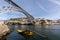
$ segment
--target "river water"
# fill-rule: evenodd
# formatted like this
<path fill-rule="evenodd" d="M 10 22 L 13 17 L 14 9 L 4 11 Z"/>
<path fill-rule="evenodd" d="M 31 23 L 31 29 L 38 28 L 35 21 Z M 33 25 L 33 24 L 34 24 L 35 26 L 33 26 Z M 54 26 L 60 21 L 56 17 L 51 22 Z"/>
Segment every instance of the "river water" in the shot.
<path fill-rule="evenodd" d="M 9 40 L 60 40 L 60 25 L 41 25 L 43 26 L 39 25 L 8 25 L 8 27 L 12 30 L 14 31 L 12 32 L 8 35 L 6 39 Z M 17 32 L 18 29 L 25 30 L 30 30 L 34 32 L 33 36 L 31 38 L 27 38 L 24 36 L 23 36 Z"/>

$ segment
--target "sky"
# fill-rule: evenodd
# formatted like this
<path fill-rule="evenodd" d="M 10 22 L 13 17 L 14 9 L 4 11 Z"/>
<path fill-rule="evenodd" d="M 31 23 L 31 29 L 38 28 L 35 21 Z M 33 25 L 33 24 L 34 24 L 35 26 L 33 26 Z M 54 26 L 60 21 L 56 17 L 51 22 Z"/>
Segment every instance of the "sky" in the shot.
<path fill-rule="evenodd" d="M 13 0 L 14 2 L 25 10 L 35 18 L 41 18 L 54 19 L 60 19 L 60 0 Z M 1 12 L 0 15 L 0 20 L 4 20 L 12 18 L 14 18 L 26 16 L 20 12 L 14 11 L 12 12 Z M 9 4 L 5 1 L 4 0 L 0 0 L 0 6 L 10 6 L 10 4 Z"/>

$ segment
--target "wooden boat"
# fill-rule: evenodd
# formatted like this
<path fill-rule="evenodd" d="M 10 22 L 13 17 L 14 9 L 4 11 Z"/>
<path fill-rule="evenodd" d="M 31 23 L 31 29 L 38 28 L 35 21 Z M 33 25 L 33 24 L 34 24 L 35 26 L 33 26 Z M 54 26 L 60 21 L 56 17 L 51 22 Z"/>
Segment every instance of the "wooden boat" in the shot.
<path fill-rule="evenodd" d="M 33 34 L 33 32 L 28 30 L 25 31 L 21 30 L 17 30 L 19 34 L 23 35 L 24 36 L 32 36 Z"/>

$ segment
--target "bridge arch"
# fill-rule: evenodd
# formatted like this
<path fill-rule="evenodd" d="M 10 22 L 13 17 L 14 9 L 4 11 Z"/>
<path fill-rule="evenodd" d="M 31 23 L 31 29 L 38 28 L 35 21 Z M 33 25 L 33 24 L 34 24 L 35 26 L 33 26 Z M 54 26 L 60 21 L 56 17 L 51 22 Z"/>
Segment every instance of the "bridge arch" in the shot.
<path fill-rule="evenodd" d="M 34 18 L 34 17 L 27 12 L 15 3 L 11 0 L 4 0 L 8 3 L 12 5 L 8 7 L 4 7 L 2 8 L 6 10 L 5 11 L 9 12 L 7 11 L 18 11 L 24 14 L 29 20 L 29 21 L 33 23 L 34 21 L 33 22 Z"/>
<path fill-rule="evenodd" d="M 32 16 L 25 11 L 23 11 L 19 9 L 12 6 L 0 6 L 0 13 L 4 13 L 11 12 L 19 12 L 25 15 L 29 20 L 31 22 L 33 22 L 34 19 L 33 16 Z M 19 10 L 20 10 L 21 11 L 19 11 Z"/>

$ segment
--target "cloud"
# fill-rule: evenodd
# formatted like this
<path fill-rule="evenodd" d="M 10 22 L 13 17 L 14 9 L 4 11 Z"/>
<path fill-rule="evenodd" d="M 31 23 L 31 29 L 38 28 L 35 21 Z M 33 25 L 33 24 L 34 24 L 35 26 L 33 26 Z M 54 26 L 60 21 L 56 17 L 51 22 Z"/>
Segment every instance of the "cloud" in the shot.
<path fill-rule="evenodd" d="M 50 14 L 51 18 L 56 19 L 60 19 L 60 6 L 58 6 L 56 7 L 52 9 L 51 9 L 49 13 L 51 14 L 51 16 Z"/>
<path fill-rule="evenodd" d="M 60 1 L 58 0 L 48 0 L 54 4 L 58 4 L 55 6 L 53 6 L 55 7 L 50 10 L 49 11 L 49 12 L 51 15 L 50 14 L 51 18 L 55 19 L 59 19 L 60 17 Z"/>
<path fill-rule="evenodd" d="M 60 17 L 60 2 L 56 0 L 49 0 L 50 2 L 54 2 L 50 4 L 58 4 L 56 5 L 49 5 L 53 7 L 50 8 L 50 10 L 47 10 L 41 3 L 37 2 L 37 4 L 39 7 L 40 8 L 49 14 L 45 15 L 47 16 L 43 16 L 46 18 L 53 19 L 59 19 Z M 48 6 L 47 5 L 47 7 L 48 7 Z M 42 15 L 43 15 L 43 14 L 42 13 Z"/>
<path fill-rule="evenodd" d="M 38 2 L 35 3 L 39 6 L 39 8 L 45 11 L 46 12 L 48 12 L 48 10 L 46 10 L 44 6 L 40 5 L 42 4 Z"/>
<path fill-rule="evenodd" d="M 49 0 L 49 1 L 54 3 L 58 5 L 60 5 L 60 1 L 58 0 Z"/>

